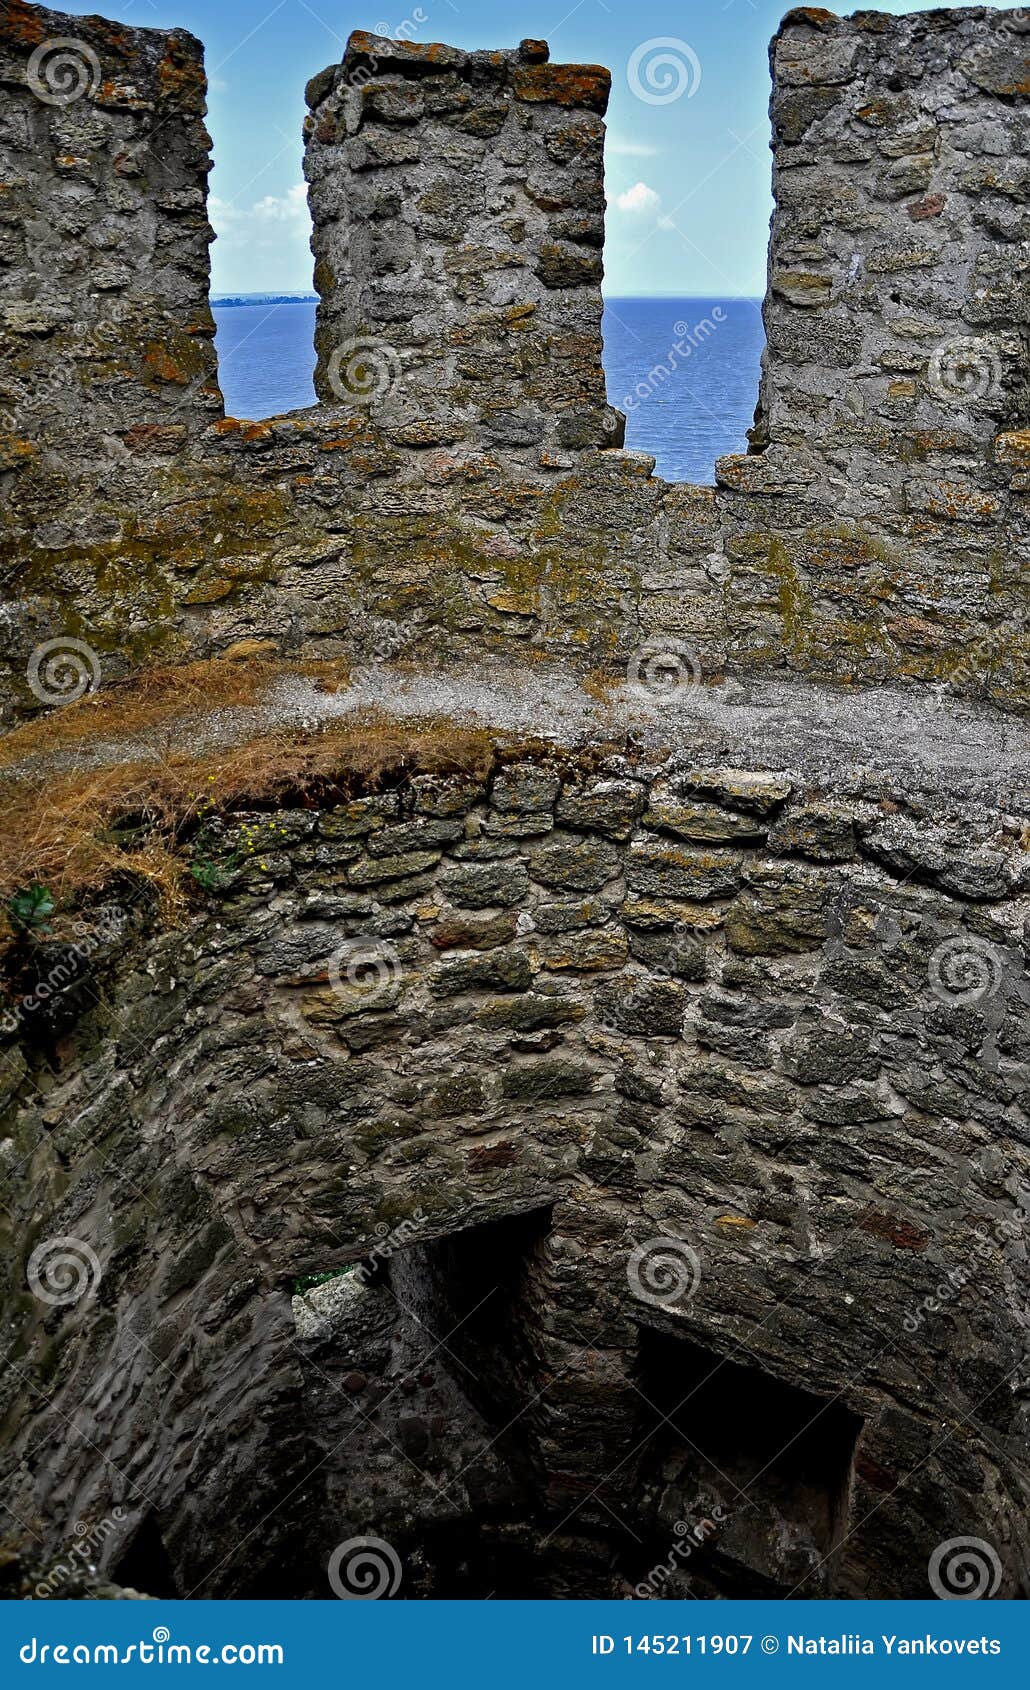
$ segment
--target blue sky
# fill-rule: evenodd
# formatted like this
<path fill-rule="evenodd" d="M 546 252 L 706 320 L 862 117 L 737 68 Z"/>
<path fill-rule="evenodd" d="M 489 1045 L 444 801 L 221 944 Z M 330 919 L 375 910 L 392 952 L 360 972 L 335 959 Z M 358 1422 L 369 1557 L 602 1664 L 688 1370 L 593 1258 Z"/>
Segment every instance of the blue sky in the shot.
<path fill-rule="evenodd" d="M 759 297 L 764 291 L 769 192 L 767 44 L 787 6 L 784 0 L 473 0 L 222 0 L 92 0 L 64 8 L 74 14 L 97 12 L 136 25 L 187 27 L 204 41 L 211 89 L 208 120 L 215 144 L 211 218 L 220 236 L 213 249 L 213 290 L 310 292 L 312 264 L 301 165 L 304 84 L 312 74 L 340 58 L 348 32 L 357 27 L 472 48 L 509 46 L 526 36 L 546 38 L 554 61 L 601 62 L 613 70 L 613 93 L 608 115 L 606 293 Z M 663 50 L 652 46 L 638 58 L 637 84 L 652 96 L 682 86 L 680 97 L 655 103 L 634 93 L 629 72 L 636 51 L 663 38 L 671 41 L 665 82 L 648 83 L 648 67 Z M 879 0 L 878 9 L 894 13 L 930 9 L 936 0 Z"/>

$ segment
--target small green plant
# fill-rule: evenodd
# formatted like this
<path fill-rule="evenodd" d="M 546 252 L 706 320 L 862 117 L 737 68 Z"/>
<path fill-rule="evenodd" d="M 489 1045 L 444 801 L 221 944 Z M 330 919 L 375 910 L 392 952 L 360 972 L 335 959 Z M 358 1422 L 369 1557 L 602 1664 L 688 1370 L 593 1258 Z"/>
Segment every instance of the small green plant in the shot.
<path fill-rule="evenodd" d="M 231 882 L 239 865 L 239 854 L 235 852 L 229 856 L 220 860 L 201 858 L 190 864 L 190 875 L 205 892 L 214 893 L 225 889 Z"/>
<path fill-rule="evenodd" d="M 221 892 L 231 884 L 242 862 L 241 852 L 237 849 L 226 849 L 222 825 L 210 814 L 214 804 L 208 799 L 201 804 L 198 814 L 202 818 L 193 843 L 193 859 L 188 867 L 191 876 L 204 892 L 211 894 Z M 194 799 L 200 799 L 203 795 L 193 794 Z"/>
<path fill-rule="evenodd" d="M 19 889 L 8 899 L 6 907 L 9 922 L 16 935 L 20 937 L 49 932 L 48 918 L 55 912 L 55 901 L 48 888 L 38 883 L 33 883 L 27 887 Z"/>
<path fill-rule="evenodd" d="M 313 1288 L 338 1278 L 345 1277 L 356 1272 L 356 1265 L 352 1264 L 343 1268 L 325 1271 L 317 1274 L 302 1276 L 293 1281 L 293 1295 L 301 1295 Z"/>

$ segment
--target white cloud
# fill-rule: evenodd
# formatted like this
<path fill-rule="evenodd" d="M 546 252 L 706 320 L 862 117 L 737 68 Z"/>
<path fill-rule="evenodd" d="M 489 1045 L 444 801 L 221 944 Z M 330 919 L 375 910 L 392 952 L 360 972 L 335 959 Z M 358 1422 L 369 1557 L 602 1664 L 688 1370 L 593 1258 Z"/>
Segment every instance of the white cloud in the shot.
<path fill-rule="evenodd" d="M 220 240 L 233 246 L 266 244 L 272 238 L 279 239 L 288 227 L 308 229 L 310 225 L 305 183 L 292 186 L 284 196 L 266 195 L 246 208 L 212 195 L 209 202 L 210 219 Z"/>
<path fill-rule="evenodd" d="M 606 138 L 605 145 L 606 152 L 609 156 L 630 157 L 640 158 L 657 156 L 659 149 L 651 144 L 631 140 L 609 131 Z"/>
<path fill-rule="evenodd" d="M 208 215 L 218 237 L 212 253 L 212 286 L 214 293 L 234 293 L 244 291 L 309 291 L 313 263 L 309 244 L 311 224 L 304 183 L 298 183 L 282 195 L 268 194 L 248 205 L 211 195 Z"/>
<path fill-rule="evenodd" d="M 660 203 L 660 195 L 643 181 L 639 181 L 627 190 L 616 196 L 615 205 L 620 211 L 632 214 L 638 214 L 656 211 Z"/>

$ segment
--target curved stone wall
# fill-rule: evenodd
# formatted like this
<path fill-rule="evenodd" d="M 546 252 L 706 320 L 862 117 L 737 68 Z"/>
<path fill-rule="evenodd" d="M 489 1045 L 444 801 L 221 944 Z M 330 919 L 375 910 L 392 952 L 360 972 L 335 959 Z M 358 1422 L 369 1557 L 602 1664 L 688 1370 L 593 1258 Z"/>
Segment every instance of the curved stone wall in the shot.
<path fill-rule="evenodd" d="M 931 1551 L 953 1535 L 987 1538 L 1004 1565 L 1003 1595 L 1027 1594 L 1025 1431 L 1027 1125 L 1026 816 L 970 798 L 936 803 L 869 770 L 828 791 L 796 775 L 559 749 L 501 756 L 487 783 L 422 776 L 323 805 L 235 814 L 203 848 L 205 906 L 182 932 L 154 933 L 152 912 L 125 905 L 73 1013 L 35 1012 L 8 1047 L 3 1212 L 6 1327 L 2 1476 L 11 1507 L 58 1556 L 75 1520 L 119 1519 L 103 1549 L 103 1570 L 127 1585 L 200 1595 L 324 1595 L 327 1558 L 340 1540 L 372 1530 L 402 1556 L 409 1595 L 675 1593 L 923 1596 Z M 681 1521 L 708 1521 L 694 1565 L 669 1554 Z M 57 1273 L 62 1240 L 77 1262 L 70 1283 Z"/>

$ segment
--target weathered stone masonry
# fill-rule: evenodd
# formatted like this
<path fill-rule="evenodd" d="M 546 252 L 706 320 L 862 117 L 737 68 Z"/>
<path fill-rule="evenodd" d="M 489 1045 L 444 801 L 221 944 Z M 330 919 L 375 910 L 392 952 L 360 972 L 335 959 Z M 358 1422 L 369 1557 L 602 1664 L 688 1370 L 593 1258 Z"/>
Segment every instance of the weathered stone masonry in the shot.
<path fill-rule="evenodd" d="M 249 837 L 256 854 L 185 933 L 127 938 L 100 962 L 100 1000 L 54 1047 L 42 1022 L 6 1066 L 4 1495 L 57 1554 L 74 1521 L 124 1516 L 103 1563 L 143 1589 L 155 1573 L 130 1547 L 145 1524 L 162 1539 L 170 1591 L 324 1595 L 327 1557 L 340 1539 L 371 1529 L 404 1555 L 410 1594 L 618 1594 L 667 1558 L 676 1520 L 726 1514 L 695 1593 L 925 1595 L 928 1554 L 951 1536 L 980 1535 L 997 1547 L 1009 1596 L 1027 1590 L 1026 1359 L 1026 864 L 1017 826 L 970 799 L 947 825 L 919 819 L 887 782 L 862 776 L 828 802 L 791 779 L 661 762 L 557 754 L 498 767 L 488 784 L 425 777 L 336 806 L 230 817 L 220 854 Z M 95 1296 L 50 1309 L 23 1290 L 22 1264 L 36 1242 L 71 1235 L 95 1250 L 102 1274 Z M 626 1261 L 653 1238 L 688 1240 L 700 1266 L 695 1296 L 663 1307 L 630 1292 Z M 371 1284 L 335 1279 L 290 1314 L 295 1281 L 371 1256 Z M 726 1360 L 674 1431 L 657 1421 Z M 812 1447 L 794 1467 L 795 1440 L 807 1426 Z"/>
<path fill-rule="evenodd" d="M 774 43 L 772 115 L 776 204 L 766 316 L 769 346 L 752 451 L 719 464 L 716 490 L 660 482 L 647 455 L 619 449 L 619 419 L 605 407 L 599 340 L 605 72 L 545 63 L 543 46 L 475 55 L 354 35 L 343 63 L 312 80 L 307 162 L 320 295 L 317 408 L 254 424 L 220 417 L 206 293 L 205 134 L 199 47 L 188 36 L 107 26 L 8 0 L 2 23 L 4 214 L 11 252 L 3 283 L 5 535 L 13 651 L 10 703 L 25 702 L 24 662 L 44 632 L 87 638 L 110 677 L 157 653 L 216 652 L 247 636 L 319 652 L 434 649 L 458 664 L 474 651 L 560 653 L 582 667 L 620 666 L 652 633 L 688 642 L 704 674 L 783 672 L 843 682 L 929 678 L 1012 705 L 1026 699 L 1024 620 L 1027 382 L 1027 38 L 1021 14 L 977 8 L 904 17 L 792 12 Z M 103 73 L 73 104 L 48 106 L 27 83 L 32 51 L 49 37 L 79 36 Z"/>
<path fill-rule="evenodd" d="M 204 893 L 174 932 L 133 888 L 111 887 L 132 913 L 121 938 L 96 944 L 88 988 L 2 1026 L 0 1488 L 44 1570 L 83 1520 L 103 1532 L 102 1574 L 154 1594 L 324 1596 L 332 1549 L 362 1531 L 386 1537 L 403 1561 L 402 1595 L 927 1595 L 930 1555 L 953 1537 L 982 1537 L 998 1561 L 998 1596 L 1027 1595 L 1028 838 L 1023 722 L 955 703 L 950 692 L 1025 704 L 1026 28 L 1018 13 L 790 14 L 773 45 L 774 216 L 766 364 L 751 452 L 719 463 L 716 489 L 666 485 L 621 446 L 599 365 L 602 70 L 548 65 L 542 44 L 476 55 L 361 36 L 309 88 L 308 162 L 319 290 L 318 407 L 264 423 L 221 418 L 207 304 L 202 70 L 192 38 L 64 17 L 14 0 L 0 26 L 7 251 L 2 310 L 12 710 L 32 645 L 63 631 L 91 641 L 108 681 L 153 654 L 211 653 L 256 637 L 292 652 L 441 656 L 459 705 L 485 665 L 590 670 L 680 640 L 706 682 L 731 674 L 745 700 L 780 677 L 779 712 L 668 713 L 668 745 L 639 734 L 619 703 L 587 744 L 498 743 L 482 779 L 398 770 L 375 790 L 341 786 L 211 823 Z M 100 1279 L 79 1301 L 48 1303 L 30 1290 L 32 1250 L 67 1237 L 92 1252 Z M 48 105 L 25 80 L 37 47 L 77 37 L 101 67 L 81 99 Z M 870 711 L 890 709 L 899 743 L 862 733 Z M 719 1523 L 688 1561 L 678 1522 Z M 981 726 L 982 760 L 958 756 Z"/>

